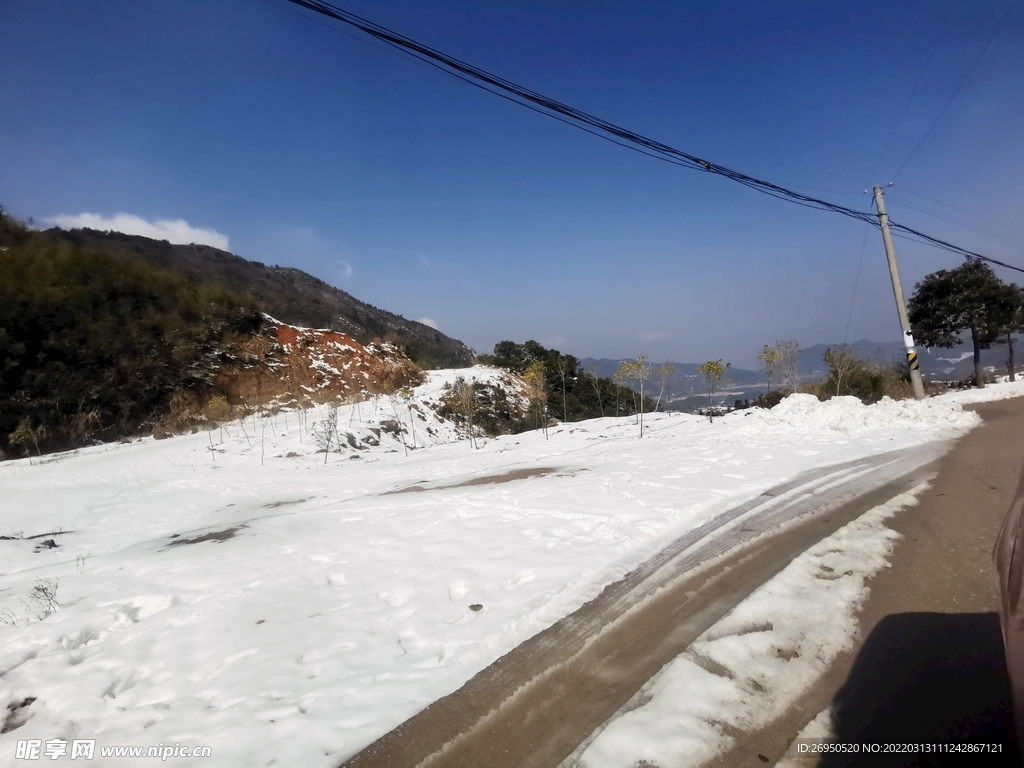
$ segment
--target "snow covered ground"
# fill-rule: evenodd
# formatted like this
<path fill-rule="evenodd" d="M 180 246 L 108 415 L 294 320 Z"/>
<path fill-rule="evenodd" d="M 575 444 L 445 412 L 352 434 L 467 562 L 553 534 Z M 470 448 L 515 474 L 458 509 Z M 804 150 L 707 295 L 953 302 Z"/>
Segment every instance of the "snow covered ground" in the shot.
<path fill-rule="evenodd" d="M 648 415 L 650 430 L 641 441 L 631 418 L 606 418 L 530 433 L 483 441 L 478 451 L 427 407 L 454 376 L 494 377 L 496 372 L 480 369 L 435 373 L 416 391 L 424 421 L 384 400 L 338 410 L 341 453 L 317 453 L 308 430 L 299 435 L 297 414 L 227 426 L 227 431 L 91 448 L 72 453 L 0 465 L 0 546 L 0 717 L 20 726 L 0 736 L 3 759 L 24 739 L 96 739 L 98 745 L 210 745 L 214 756 L 204 764 L 334 766 L 591 597 L 679 534 L 807 469 L 955 436 L 978 424 L 977 416 L 961 410 L 955 394 L 923 402 L 884 402 L 868 408 L 847 397 L 821 403 L 808 396 L 794 396 L 772 411 L 739 411 L 713 422 L 687 415 Z M 406 455 L 400 439 L 380 426 L 397 416 L 408 427 L 412 415 L 419 447 Z M 990 398 L 1024 394 L 1024 383 L 995 385 L 981 393 Z M 51 614 L 37 587 L 55 587 L 58 609 Z M 327 414 L 313 409 L 305 415 L 307 429 Z"/>

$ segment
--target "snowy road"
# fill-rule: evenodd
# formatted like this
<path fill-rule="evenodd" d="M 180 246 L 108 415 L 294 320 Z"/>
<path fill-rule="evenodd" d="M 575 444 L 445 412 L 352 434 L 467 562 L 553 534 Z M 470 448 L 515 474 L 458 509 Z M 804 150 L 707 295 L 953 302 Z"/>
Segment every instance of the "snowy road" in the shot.
<path fill-rule="evenodd" d="M 579 744 L 630 700 L 642 684 L 761 585 L 788 564 L 793 557 L 875 506 L 928 480 L 933 462 L 949 447 L 945 442 L 811 470 L 719 515 L 676 540 L 590 602 L 492 664 L 454 694 L 446 696 L 347 762 L 345 766 L 429 766 L 434 765 L 555 766 L 572 754 Z"/>

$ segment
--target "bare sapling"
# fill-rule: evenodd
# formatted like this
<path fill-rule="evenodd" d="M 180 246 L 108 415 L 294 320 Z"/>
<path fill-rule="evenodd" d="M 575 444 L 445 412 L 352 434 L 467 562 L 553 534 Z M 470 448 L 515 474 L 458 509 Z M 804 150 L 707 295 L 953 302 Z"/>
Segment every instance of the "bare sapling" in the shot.
<path fill-rule="evenodd" d="M 776 358 L 776 371 L 779 376 L 781 386 L 790 392 L 797 392 L 800 386 L 799 365 L 799 357 L 803 350 L 797 340 L 786 340 L 775 344 Z"/>
<path fill-rule="evenodd" d="M 767 393 L 771 394 L 772 381 L 777 369 L 779 362 L 779 352 L 778 345 L 774 347 L 765 344 L 763 348 L 757 355 L 758 360 L 765 371 L 767 380 Z"/>
<path fill-rule="evenodd" d="M 848 345 L 838 345 L 834 350 L 831 348 L 827 349 L 823 356 L 823 360 L 836 380 L 836 386 L 835 397 L 840 396 L 843 379 L 856 369 L 860 361 L 854 355 Z"/>
<path fill-rule="evenodd" d="M 337 405 L 332 405 L 328 407 L 326 417 L 321 413 L 321 420 L 315 423 L 310 432 L 319 448 L 325 451 L 325 464 L 326 466 L 332 441 L 337 431 Z"/>
<path fill-rule="evenodd" d="M 399 436 L 402 442 L 405 455 L 408 456 L 408 447 L 405 440 L 404 429 L 399 411 L 400 407 L 401 399 L 400 393 L 396 391 L 387 396 L 393 410 Z"/>
<path fill-rule="evenodd" d="M 251 448 L 252 446 L 251 441 L 245 429 L 245 418 L 249 409 L 247 405 L 243 404 L 241 407 L 242 412 L 242 416 L 239 420 L 239 424 L 247 441 L 248 446 Z"/>
<path fill-rule="evenodd" d="M 547 438 L 547 421 L 546 414 L 547 384 L 544 363 L 537 360 L 530 364 L 522 377 L 525 387 L 525 393 L 530 405 L 531 410 L 535 411 L 538 423 L 538 427 L 544 430 L 545 437 Z"/>
<path fill-rule="evenodd" d="M 575 379 L 571 375 L 573 372 L 567 361 L 563 358 L 558 361 L 556 369 L 561 381 L 562 388 L 563 410 L 563 422 L 568 422 L 567 411 L 567 381 Z"/>
<path fill-rule="evenodd" d="M 643 438 L 644 428 L 644 422 L 643 418 L 645 410 L 644 395 L 644 387 L 653 370 L 653 366 L 648 363 L 649 355 L 641 353 L 637 357 L 631 364 L 633 377 L 639 387 L 639 392 L 638 396 L 639 404 L 639 415 L 640 437 Z"/>
<path fill-rule="evenodd" d="M 598 400 L 601 415 L 602 419 L 605 416 L 603 408 L 602 392 L 601 391 L 600 379 L 598 375 L 598 365 L 594 362 L 589 368 L 589 377 Z"/>
<path fill-rule="evenodd" d="M 655 410 L 658 411 L 663 397 L 668 390 L 673 375 L 675 370 L 674 366 L 667 362 L 657 368 L 656 373 L 660 387 Z"/>
<path fill-rule="evenodd" d="M 715 361 L 706 361 L 697 367 L 697 373 L 704 377 L 707 389 L 708 397 L 708 413 L 710 423 L 713 423 L 714 408 L 713 399 L 714 394 L 720 384 L 723 380 L 727 369 L 732 366 L 730 362 L 723 365 L 721 359 Z"/>
<path fill-rule="evenodd" d="M 415 421 L 412 408 L 414 397 L 414 391 L 409 387 L 403 387 L 398 394 L 407 407 L 411 432 L 413 443 L 413 448 L 416 449 L 417 445 L 415 433 Z"/>

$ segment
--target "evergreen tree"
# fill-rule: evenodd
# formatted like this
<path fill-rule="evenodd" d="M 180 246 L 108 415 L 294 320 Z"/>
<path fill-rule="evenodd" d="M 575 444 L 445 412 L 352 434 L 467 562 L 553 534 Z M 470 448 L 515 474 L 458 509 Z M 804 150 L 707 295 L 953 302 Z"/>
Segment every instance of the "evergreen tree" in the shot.
<path fill-rule="evenodd" d="M 1014 284 L 1006 285 L 1007 301 L 1013 308 L 1009 313 L 1005 328 L 998 341 L 1007 344 L 1008 356 L 1007 365 L 1010 381 L 1016 381 L 1014 357 L 1014 334 L 1024 331 L 1024 289 Z"/>
<path fill-rule="evenodd" d="M 598 377 L 593 370 L 589 376 L 582 371 L 578 357 L 547 348 L 532 340 L 521 344 L 506 340 L 495 345 L 493 356 L 481 356 L 481 361 L 523 376 L 529 371 L 534 371 L 533 379 L 544 381 L 544 401 L 560 405 L 562 419 L 569 422 L 601 417 L 604 413 L 603 402 L 612 400 L 627 402 L 626 414 L 631 415 L 640 411 L 640 400 L 634 401 L 636 393 L 622 382 Z M 643 410 L 650 411 L 654 403 L 648 396 L 643 399 Z M 511 428 L 527 428 L 525 424 Z"/>
<path fill-rule="evenodd" d="M 960 333 L 969 332 L 972 344 L 976 387 L 984 387 L 980 350 L 989 348 L 1010 325 L 1015 310 L 1019 304 L 1018 294 L 998 278 L 987 264 L 979 260 L 969 260 L 953 270 L 940 270 L 928 275 L 918 284 L 908 303 L 909 317 L 916 341 L 928 347 L 951 348 L 961 341 Z"/>

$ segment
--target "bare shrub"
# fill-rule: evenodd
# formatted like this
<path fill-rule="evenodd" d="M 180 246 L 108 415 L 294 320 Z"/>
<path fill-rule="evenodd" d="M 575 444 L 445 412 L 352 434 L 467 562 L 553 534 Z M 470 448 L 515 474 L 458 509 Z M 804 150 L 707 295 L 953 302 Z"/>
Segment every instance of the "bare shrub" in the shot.
<path fill-rule="evenodd" d="M 319 449 L 324 451 L 325 455 L 325 465 L 326 465 L 330 450 L 331 445 L 337 432 L 337 417 L 338 409 L 336 405 L 330 405 L 326 410 L 326 415 L 322 416 L 321 420 L 315 423 L 309 431 L 313 438 Z"/>
<path fill-rule="evenodd" d="M 801 390 L 824 400 L 837 396 L 853 396 L 867 404 L 876 403 L 885 396 L 895 400 L 912 399 L 914 395 L 906 362 L 900 361 L 887 365 L 861 359 L 853 355 L 848 348 L 839 348 L 827 350 L 823 358 L 829 369 L 828 375 L 820 382 L 806 384 Z M 926 382 L 926 393 L 933 394 L 941 391 L 941 387 Z"/>
<path fill-rule="evenodd" d="M 203 409 L 205 417 L 212 423 L 217 424 L 230 419 L 232 410 L 227 398 L 223 395 L 215 395 L 208 400 Z"/>
<path fill-rule="evenodd" d="M 37 619 L 42 620 L 57 611 L 60 606 L 57 595 L 60 580 L 56 578 L 39 578 L 33 588 L 29 591 L 28 600 L 31 608 Z"/>
<path fill-rule="evenodd" d="M 29 452 L 29 444 L 35 447 L 37 455 L 41 455 L 39 444 L 39 440 L 44 440 L 49 434 L 47 427 L 43 423 L 33 429 L 31 419 L 27 417 L 20 422 L 15 430 L 9 434 L 8 441 L 10 446 L 20 445 L 31 464 L 31 458 Z"/>
<path fill-rule="evenodd" d="M 370 377 L 367 381 L 367 389 L 372 394 L 391 395 L 406 387 L 415 387 L 425 382 L 426 375 L 420 367 L 407 358 L 378 358 L 370 365 Z"/>
<path fill-rule="evenodd" d="M 771 409 L 780 403 L 785 396 L 783 392 L 777 390 L 761 394 L 750 403 L 754 406 L 767 409 Z M 822 398 L 817 392 L 809 392 L 817 397 Z M 815 383 L 811 385 L 820 388 L 819 384 Z"/>
<path fill-rule="evenodd" d="M 68 436 L 73 443 L 82 444 L 89 440 L 102 423 L 101 415 L 96 408 L 78 410 L 69 420 L 66 428 Z"/>
<path fill-rule="evenodd" d="M 480 408 L 476 396 L 475 382 L 468 381 L 462 376 L 458 376 L 453 382 L 444 386 L 441 396 L 442 411 L 447 410 L 460 416 L 467 430 L 467 434 L 471 447 L 476 448 L 474 425 L 474 416 Z"/>
<path fill-rule="evenodd" d="M 166 416 L 154 426 L 153 436 L 159 438 L 157 434 L 159 430 L 165 436 L 182 433 L 188 431 L 196 431 L 201 423 L 205 420 L 202 401 L 196 393 L 185 390 L 177 390 L 171 396 Z"/>
<path fill-rule="evenodd" d="M 262 335 L 254 335 L 237 344 L 236 348 L 239 356 L 245 363 L 252 363 L 264 361 L 271 348 L 272 342 L 266 337 Z"/>

